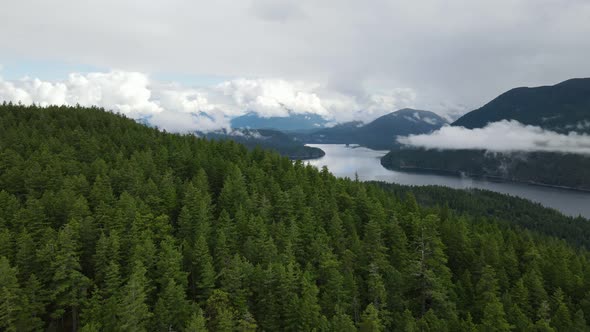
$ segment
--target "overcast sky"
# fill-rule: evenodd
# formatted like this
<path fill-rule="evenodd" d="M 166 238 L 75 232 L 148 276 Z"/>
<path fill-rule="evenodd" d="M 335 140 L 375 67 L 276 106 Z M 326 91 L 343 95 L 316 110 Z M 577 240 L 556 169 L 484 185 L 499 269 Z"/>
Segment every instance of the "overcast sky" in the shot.
<path fill-rule="evenodd" d="M 590 0 L 433 0 L 411 1 L 374 0 L 228 0 L 154 1 L 90 0 L 86 1 L 44 0 L 3 0 L 0 12 L 0 98 L 52 103 L 82 100 L 138 115 L 176 112 L 213 114 L 215 119 L 237 115 L 246 108 L 268 115 L 281 113 L 285 107 L 322 114 L 336 121 L 367 120 L 402 107 L 410 106 L 452 116 L 477 108 L 511 87 L 555 84 L 569 78 L 590 76 Z M 57 88 L 64 95 L 56 99 L 50 96 Z"/>

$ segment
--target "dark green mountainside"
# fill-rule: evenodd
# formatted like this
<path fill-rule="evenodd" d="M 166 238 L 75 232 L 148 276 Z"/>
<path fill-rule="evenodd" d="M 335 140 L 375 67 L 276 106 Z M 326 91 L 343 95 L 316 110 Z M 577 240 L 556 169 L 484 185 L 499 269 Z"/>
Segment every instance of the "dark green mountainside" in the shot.
<path fill-rule="evenodd" d="M 451 125 L 456 126 L 462 126 L 468 128 L 482 128 L 488 123 L 509 119 L 516 120 L 524 124 L 537 126 L 554 131 L 565 133 L 574 130 L 580 132 L 590 133 L 590 78 L 581 78 L 577 79 L 571 79 L 552 86 L 546 86 L 530 88 L 524 87 L 509 90 L 482 107 L 467 114 L 460 118 Z"/>
<path fill-rule="evenodd" d="M 223 140 L 232 140 L 246 146 L 251 149 L 258 147 L 273 150 L 291 159 L 301 160 L 319 158 L 325 155 L 324 151 L 318 148 L 306 146 L 296 138 L 292 136 L 276 130 L 266 129 L 236 129 L 229 132 L 211 132 L 200 134 L 208 139 Z"/>
<path fill-rule="evenodd" d="M 429 172 L 433 171 L 454 174 L 466 174 L 471 176 L 486 177 L 503 180 L 590 190 L 590 156 L 575 154 L 565 154 L 553 152 L 533 152 L 489 153 L 483 150 L 428 150 L 417 148 L 396 146 L 380 162 L 387 168 L 398 170 Z M 482 128 L 489 123 L 504 120 L 515 120 L 528 125 L 532 125 L 562 133 L 574 131 L 581 133 L 590 133 L 590 78 L 568 80 L 553 86 L 513 89 L 501 95 L 482 107 L 465 115 L 452 124 L 452 126 L 463 126 L 467 128 Z"/>
<path fill-rule="evenodd" d="M 96 108 L 27 107 L 0 105 L 0 331 L 449 331 L 587 331 L 590 314 L 590 257 L 587 248 L 588 221 L 564 217 L 553 212 L 503 196 L 480 199 L 464 192 L 423 189 L 415 192 L 424 205 L 418 205 L 410 187 L 389 187 L 336 178 L 325 169 L 321 170 L 257 148 L 251 150 L 232 141 L 211 141 L 193 136 L 168 134 Z M 444 202 L 455 202 L 451 208 L 444 207 Z M 508 212 L 494 215 L 501 208 Z"/>
<path fill-rule="evenodd" d="M 375 149 L 390 149 L 394 144 L 397 136 L 404 136 L 412 134 L 422 134 L 431 132 L 443 126 L 447 122 L 442 118 L 433 112 L 410 109 L 402 109 L 380 117 L 369 123 L 364 125 L 359 122 L 351 122 L 319 130 L 307 135 L 303 135 L 300 139 L 308 143 L 341 144 L 357 144 L 369 147 Z"/>
<path fill-rule="evenodd" d="M 550 186 L 565 187 L 590 191 L 590 156 L 571 154 L 564 154 L 548 152 L 532 152 L 492 153 L 482 150 L 427 150 L 415 148 L 393 149 L 381 159 L 381 163 L 384 167 L 401 171 L 410 171 L 444 173 L 456 175 L 465 175 L 473 177 L 484 177 L 492 179 Z"/>

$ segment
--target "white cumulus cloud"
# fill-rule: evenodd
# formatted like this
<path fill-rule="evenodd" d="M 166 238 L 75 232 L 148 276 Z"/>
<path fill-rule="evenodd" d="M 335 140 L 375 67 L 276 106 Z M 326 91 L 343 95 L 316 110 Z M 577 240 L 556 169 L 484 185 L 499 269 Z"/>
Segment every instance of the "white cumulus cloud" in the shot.
<path fill-rule="evenodd" d="M 319 83 L 302 81 L 289 81 L 281 79 L 251 79 L 239 78 L 208 86 L 197 88 L 183 86 L 177 83 L 167 83 L 155 81 L 145 73 L 114 70 L 108 72 L 70 73 L 65 80 L 48 81 L 27 77 L 17 80 L 3 80 L 0 76 L 0 101 L 18 102 L 28 105 L 34 103 L 41 106 L 58 105 L 68 105 L 97 106 L 120 113 L 132 118 L 148 120 L 152 124 L 169 131 L 187 132 L 193 130 L 205 131 L 228 128 L 229 119 L 251 112 L 263 117 L 284 117 L 290 114 L 316 114 L 333 123 L 357 120 L 368 122 L 380 116 L 405 107 L 411 107 L 417 95 L 410 89 L 393 89 L 370 94 L 362 97 L 348 95 L 329 89 Z"/>
<path fill-rule="evenodd" d="M 590 154 L 590 135 L 573 132 L 566 134 L 560 134 L 556 132 L 543 129 L 537 126 L 525 125 L 513 120 L 505 120 L 488 124 L 485 128 L 468 129 L 463 127 L 446 126 L 430 134 L 412 135 L 397 138 L 398 142 L 407 146 L 444 150 L 471 149 L 477 149 L 495 152 L 530 152 L 537 151 L 571 153 L 582 154 Z"/>
<path fill-rule="evenodd" d="M 319 85 L 302 82 L 293 82 L 277 79 L 238 79 L 220 83 L 214 90 L 230 98 L 233 102 L 234 106 L 241 110 L 246 110 L 253 111 L 264 117 L 286 116 L 291 112 L 296 114 L 307 113 L 312 113 L 324 116 L 330 116 L 327 110 L 322 103 L 321 99 L 314 91 Z"/>
<path fill-rule="evenodd" d="M 200 114 L 168 111 L 164 111 L 154 114 L 148 118 L 149 123 L 159 128 L 170 132 L 189 133 L 197 131 L 207 132 L 222 129 L 230 129 L 230 126 L 228 118 L 217 112 L 210 114 L 198 113 Z"/>

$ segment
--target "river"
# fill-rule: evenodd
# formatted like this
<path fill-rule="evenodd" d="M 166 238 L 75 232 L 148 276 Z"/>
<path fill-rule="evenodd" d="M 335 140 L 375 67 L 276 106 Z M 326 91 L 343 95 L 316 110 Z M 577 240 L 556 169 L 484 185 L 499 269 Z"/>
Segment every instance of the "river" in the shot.
<path fill-rule="evenodd" d="M 354 178 L 356 173 L 361 181 L 382 181 L 407 185 L 438 185 L 461 189 L 476 188 L 484 189 L 524 198 L 558 210 L 567 215 L 574 216 L 581 215 L 590 219 L 590 193 L 564 189 L 539 186 L 517 183 L 488 181 L 484 179 L 477 179 L 466 177 L 451 176 L 421 173 L 411 173 L 394 171 L 386 169 L 380 164 L 380 158 L 389 151 L 379 151 L 357 146 L 348 146 L 341 144 L 308 144 L 308 146 L 318 147 L 326 153 L 324 157 L 306 161 L 319 168 L 326 166 L 335 176 Z"/>

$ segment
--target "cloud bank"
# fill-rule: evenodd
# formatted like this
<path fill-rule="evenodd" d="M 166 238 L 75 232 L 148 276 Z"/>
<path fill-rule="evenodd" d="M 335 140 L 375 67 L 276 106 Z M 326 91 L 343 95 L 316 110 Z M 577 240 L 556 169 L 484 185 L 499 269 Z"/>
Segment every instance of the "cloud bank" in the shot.
<path fill-rule="evenodd" d="M 41 0 L 3 1 L 0 13 L 0 62 L 7 66 L 27 60 L 54 61 L 100 68 L 119 68 L 131 71 L 199 76 L 262 78 L 282 78 L 288 81 L 318 82 L 336 91 L 362 99 L 376 91 L 409 87 L 421 94 L 417 108 L 440 111 L 432 107 L 445 100 L 442 108 L 461 102 L 473 109 L 508 89 L 518 86 L 536 86 L 590 74 L 590 45 L 587 41 L 590 31 L 590 2 L 586 0 L 452 0 L 401 1 L 397 0 L 265 0 L 167 1 L 145 0 L 139 5 L 132 1 L 108 0 L 99 1 Z"/>
<path fill-rule="evenodd" d="M 488 124 L 485 128 L 467 129 L 463 127 L 446 126 L 430 134 L 414 135 L 398 137 L 397 141 L 403 145 L 430 149 L 449 150 L 466 149 L 476 149 L 497 152 L 532 152 L 536 151 L 586 154 L 590 154 L 590 135 L 573 132 L 562 134 L 535 126 L 524 125 L 514 120 L 510 121 L 505 120 Z"/>
<path fill-rule="evenodd" d="M 44 81 L 37 78 L 25 77 L 19 80 L 3 80 L 0 76 L 0 101 L 20 102 L 26 105 L 34 103 L 42 106 L 55 105 L 68 105 L 97 106 L 120 113 L 135 119 L 141 119 L 168 131 L 177 132 L 206 131 L 229 128 L 230 119 L 252 111 L 263 117 L 284 117 L 291 113 L 298 114 L 310 113 L 319 115 L 333 123 L 357 120 L 368 122 L 377 117 L 404 107 L 412 107 L 417 95 L 412 89 L 394 89 L 377 92 L 359 97 L 340 93 L 315 82 L 297 81 L 289 81 L 281 79 L 252 79 L 238 78 L 199 88 L 186 87 L 174 82 L 158 82 L 145 73 L 114 70 L 109 72 L 77 73 L 69 74 L 66 79 L 58 81 Z"/>

